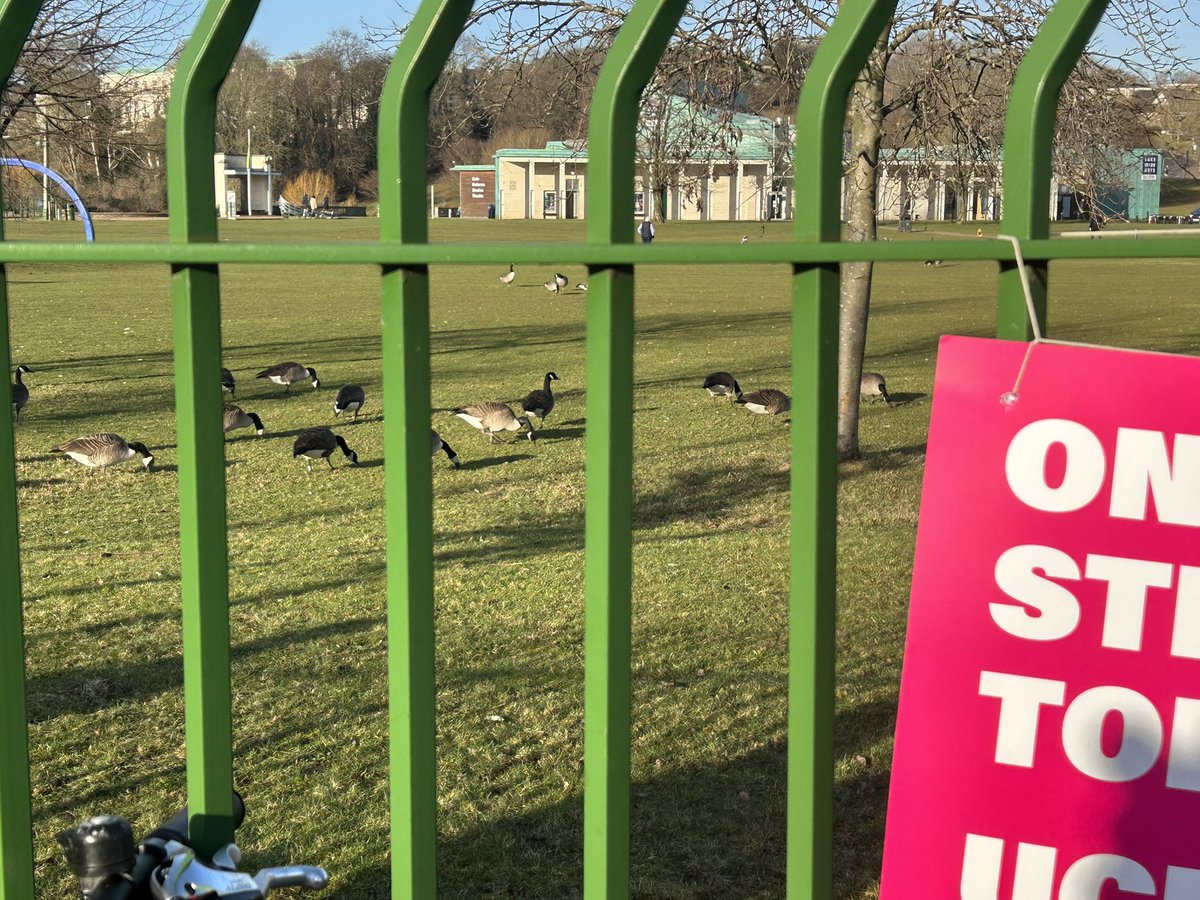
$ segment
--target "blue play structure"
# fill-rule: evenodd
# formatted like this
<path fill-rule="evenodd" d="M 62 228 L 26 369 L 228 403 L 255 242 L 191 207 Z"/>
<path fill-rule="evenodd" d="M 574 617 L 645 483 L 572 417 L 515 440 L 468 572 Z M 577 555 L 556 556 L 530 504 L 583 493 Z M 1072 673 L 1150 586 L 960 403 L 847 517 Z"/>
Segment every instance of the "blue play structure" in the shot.
<path fill-rule="evenodd" d="M 83 224 L 87 241 L 94 241 L 95 237 L 93 224 L 86 207 L 77 192 L 64 178 L 54 171 L 36 162 L 17 158 L 0 158 L 0 165 L 26 168 L 39 174 L 46 175 L 62 188 L 77 209 Z"/>

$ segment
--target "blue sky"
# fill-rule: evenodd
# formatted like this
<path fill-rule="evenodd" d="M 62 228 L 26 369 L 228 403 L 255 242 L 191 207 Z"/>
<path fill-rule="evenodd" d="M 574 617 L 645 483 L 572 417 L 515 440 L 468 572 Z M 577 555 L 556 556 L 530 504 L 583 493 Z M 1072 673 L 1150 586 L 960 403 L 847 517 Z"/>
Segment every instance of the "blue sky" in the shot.
<path fill-rule="evenodd" d="M 401 6 L 394 0 L 264 0 L 258 10 L 249 37 L 263 43 L 273 55 L 278 56 L 309 49 L 323 40 L 336 28 L 346 28 L 355 32 L 361 31 L 364 22 L 368 25 L 382 27 L 394 18 L 404 17 Z M 1200 28 L 1188 27 L 1181 32 L 1181 41 L 1186 44 L 1189 56 L 1200 58 Z M 1118 47 L 1121 39 L 1107 36 L 1105 43 Z M 416 0 L 404 4 L 409 10 L 415 7 Z"/>
<path fill-rule="evenodd" d="M 262 0 L 249 33 L 249 38 L 264 43 L 273 55 L 278 56 L 309 49 L 322 41 L 336 28 L 345 28 L 355 32 L 361 31 L 361 22 L 376 26 L 386 25 L 392 18 L 401 16 L 401 7 L 393 0 L 295 0 Z"/>

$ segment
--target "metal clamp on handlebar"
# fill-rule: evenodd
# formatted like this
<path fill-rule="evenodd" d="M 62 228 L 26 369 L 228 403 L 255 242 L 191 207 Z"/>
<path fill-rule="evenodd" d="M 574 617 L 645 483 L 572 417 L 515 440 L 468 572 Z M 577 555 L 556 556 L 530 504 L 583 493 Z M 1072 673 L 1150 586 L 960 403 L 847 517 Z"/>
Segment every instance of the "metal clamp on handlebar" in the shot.
<path fill-rule="evenodd" d="M 242 854 L 234 843 L 218 849 L 211 862 L 200 861 L 188 843 L 186 807 L 135 846 L 128 821 L 116 816 L 96 816 L 57 836 L 72 869 L 80 879 L 81 896 L 89 900 L 260 900 L 274 887 L 297 886 L 314 891 L 328 885 L 328 874 L 320 867 L 294 866 L 261 869 L 253 876 L 236 870 Z M 234 828 L 240 823 L 245 813 L 240 795 L 234 795 Z"/>

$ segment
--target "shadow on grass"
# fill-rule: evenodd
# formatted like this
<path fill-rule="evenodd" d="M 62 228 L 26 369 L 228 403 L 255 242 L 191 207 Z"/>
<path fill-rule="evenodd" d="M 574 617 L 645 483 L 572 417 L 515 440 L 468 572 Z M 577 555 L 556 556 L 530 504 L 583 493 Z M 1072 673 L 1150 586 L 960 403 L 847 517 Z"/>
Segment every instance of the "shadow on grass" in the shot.
<path fill-rule="evenodd" d="M 100 659 L 92 668 L 76 667 L 60 671 L 34 675 L 27 680 L 29 722 L 36 724 L 65 714 L 94 712 L 119 703 L 149 698 L 182 685 L 182 656 L 178 653 L 132 662 L 110 663 Z M 376 617 L 363 617 L 272 635 L 233 645 L 230 657 L 235 660 L 261 652 L 285 647 L 298 649 L 303 643 L 336 635 L 362 632 L 378 625 L 383 619 Z M 305 591 L 331 589 L 344 585 L 344 578 L 324 584 L 307 585 Z"/>
<path fill-rule="evenodd" d="M 868 446 L 863 450 L 863 454 L 859 459 L 845 461 L 839 464 L 839 479 L 854 479 L 874 472 L 885 471 L 894 471 L 922 463 L 926 452 L 926 443 L 920 443 L 906 446 L 886 449 L 878 449 Z"/>
<path fill-rule="evenodd" d="M 919 392 L 901 392 L 889 394 L 892 400 L 892 406 L 900 406 L 910 404 L 925 398 L 927 394 Z"/>
<path fill-rule="evenodd" d="M 650 900 L 699 900 L 783 897 L 785 892 L 786 854 L 786 742 L 780 740 L 737 758 L 633 783 L 631 791 L 631 895 Z M 449 898 L 508 897 L 557 899 L 582 897 L 583 804 L 576 787 L 569 798 L 535 811 L 490 822 L 438 842 L 438 896 Z M 834 897 L 850 897 L 868 889 L 878 878 L 882 849 L 884 807 L 888 777 L 887 766 L 867 759 L 853 775 L 840 777 L 835 787 Z M 893 731 L 894 699 L 838 711 L 836 725 L 839 756 L 852 760 Z M 379 865 L 346 875 L 332 874 L 336 896 L 353 900 L 388 896 L 389 872 Z"/>
<path fill-rule="evenodd" d="M 518 453 L 497 457 L 491 457 L 475 459 L 463 462 L 460 467 L 463 470 L 479 470 L 536 458 L 533 454 L 523 453 Z"/>

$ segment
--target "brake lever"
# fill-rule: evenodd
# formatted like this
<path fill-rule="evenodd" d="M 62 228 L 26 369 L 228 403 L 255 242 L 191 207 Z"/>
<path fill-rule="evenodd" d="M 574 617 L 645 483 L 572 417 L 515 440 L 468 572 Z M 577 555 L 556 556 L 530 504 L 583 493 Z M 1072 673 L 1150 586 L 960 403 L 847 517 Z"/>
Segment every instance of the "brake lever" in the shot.
<path fill-rule="evenodd" d="M 155 900 L 189 900 L 193 898 L 208 898 L 224 900 L 262 900 L 273 887 L 297 886 L 310 890 L 317 890 L 327 886 L 329 878 L 324 869 L 312 866 L 271 867 L 259 870 L 253 877 L 246 873 L 208 865 L 197 859 L 193 851 L 183 845 L 172 842 L 168 847 L 169 859 L 155 871 L 150 883 L 151 893 Z M 213 856 L 221 862 L 235 863 L 241 856 L 235 845 L 228 845 Z"/>

